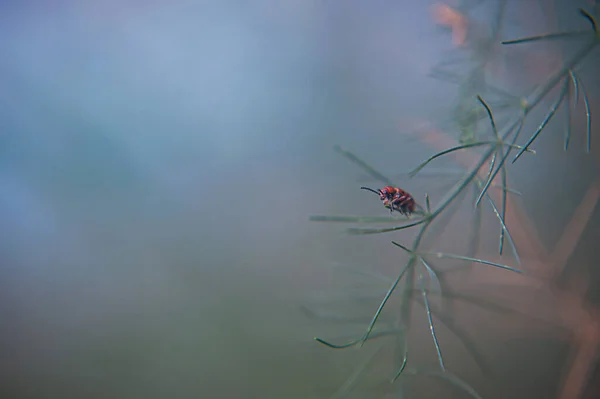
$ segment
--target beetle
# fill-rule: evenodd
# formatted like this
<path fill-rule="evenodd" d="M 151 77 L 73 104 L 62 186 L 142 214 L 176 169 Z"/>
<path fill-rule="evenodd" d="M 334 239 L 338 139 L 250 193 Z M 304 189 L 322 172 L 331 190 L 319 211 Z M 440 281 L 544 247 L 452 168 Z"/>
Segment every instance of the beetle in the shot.
<path fill-rule="evenodd" d="M 366 187 L 361 187 L 361 189 L 369 191 L 379 195 L 385 206 L 390 208 L 390 212 L 396 210 L 403 214 L 409 215 L 415 211 L 416 207 L 416 203 L 411 194 L 402 189 L 391 186 L 385 186 L 384 188 L 376 190 Z"/>

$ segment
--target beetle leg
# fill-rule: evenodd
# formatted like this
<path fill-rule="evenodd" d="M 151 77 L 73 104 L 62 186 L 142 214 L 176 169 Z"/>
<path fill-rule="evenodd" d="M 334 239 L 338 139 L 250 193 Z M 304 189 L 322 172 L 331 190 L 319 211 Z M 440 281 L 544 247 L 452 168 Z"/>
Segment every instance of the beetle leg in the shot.
<path fill-rule="evenodd" d="M 408 216 L 408 211 L 407 206 L 409 202 L 409 199 L 406 197 L 404 196 L 399 199 L 399 203 L 398 205 L 401 210 L 402 208 L 402 213 Z"/>
<path fill-rule="evenodd" d="M 405 214 L 405 210 L 403 202 L 403 198 L 404 198 L 403 196 L 401 197 L 396 198 L 395 202 L 397 207 L 399 210 L 401 214 Z"/>

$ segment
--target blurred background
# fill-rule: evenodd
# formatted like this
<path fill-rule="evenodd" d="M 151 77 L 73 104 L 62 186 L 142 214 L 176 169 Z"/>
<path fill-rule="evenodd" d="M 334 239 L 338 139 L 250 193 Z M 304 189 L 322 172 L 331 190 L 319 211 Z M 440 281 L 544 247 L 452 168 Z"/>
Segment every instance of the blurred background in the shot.
<path fill-rule="evenodd" d="M 332 351 L 314 342 L 313 336 L 338 331 L 305 316 L 300 307 L 315 295 L 332 292 L 338 277 L 330 268 L 338 264 L 378 271 L 395 278 L 398 249 L 389 244 L 410 235 L 346 236 L 340 226 L 309 222 L 310 214 L 387 215 L 376 196 L 359 190 L 360 185 L 380 186 L 333 150 L 335 145 L 346 147 L 394 177 L 419 200 L 428 192 L 435 204 L 459 176 L 447 177 L 458 167 L 450 160 L 439 160 L 424 177 L 410 180 L 403 174 L 436 151 L 419 137 L 431 125 L 459 138 L 453 117 L 460 92 L 455 84 L 429 76 L 432 68 L 451 57 L 477 54 L 469 44 L 486 36 L 498 10 L 499 1 L 445 3 L 471 23 L 463 41 L 458 27 L 435 15 L 437 3 L 425 1 L 344 0 L 163 1 L 109 0 L 100 2 L 56 0 L 0 2 L 0 166 L 0 397 L 12 398 L 328 398 L 347 379 L 363 354 L 358 351 Z M 573 117 L 573 137 L 569 152 L 563 153 L 562 121 L 553 123 L 534 146 L 537 152 L 510 168 L 515 188 L 522 191 L 524 205 L 549 249 L 554 245 L 597 173 L 597 157 L 585 155 L 585 118 L 581 105 Z M 454 340 L 447 338 L 448 366 L 488 398 L 550 398 L 558 393 L 570 336 L 537 337 L 526 328 L 529 322 L 522 319 L 511 327 L 511 338 L 487 334 L 481 343 L 497 373 L 483 377 Z M 552 72 L 582 39 L 501 47 L 496 40 L 485 67 L 490 80 L 517 96 L 526 95 Z M 590 26 L 577 12 L 577 7 L 591 8 L 590 1 L 508 1 L 499 40 Z M 598 220 L 595 213 L 572 259 L 573 269 L 596 281 Z M 348 397 L 385 397 L 393 368 L 382 367 L 380 375 L 366 378 L 361 390 Z M 597 51 L 580 68 L 593 111 L 599 107 Z M 408 386 L 407 397 L 467 397 L 443 384 L 432 388 L 427 381 Z M 430 337 L 425 324 L 413 352 L 418 363 L 420 348 L 431 355 Z M 528 137 L 554 100 L 551 94 L 522 137 Z M 477 325 L 493 323 L 494 317 L 483 313 L 468 318 L 475 337 Z M 489 223 L 482 234 L 497 243 L 497 226 Z M 455 236 L 446 243 L 456 252 L 466 243 Z M 467 73 L 470 67 L 458 62 L 456 71 Z"/>

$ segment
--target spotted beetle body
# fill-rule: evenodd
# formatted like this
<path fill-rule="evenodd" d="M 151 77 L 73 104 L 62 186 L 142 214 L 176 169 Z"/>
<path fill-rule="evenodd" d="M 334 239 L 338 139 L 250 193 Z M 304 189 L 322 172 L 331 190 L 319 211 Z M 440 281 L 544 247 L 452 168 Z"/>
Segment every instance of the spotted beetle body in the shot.
<path fill-rule="evenodd" d="M 367 190 L 372 192 L 378 194 L 383 202 L 384 206 L 389 207 L 391 213 L 395 210 L 403 214 L 409 215 L 415 211 L 416 205 L 414 198 L 407 192 L 399 188 L 391 186 L 385 186 L 384 188 L 376 190 L 366 187 L 361 187 L 361 189 Z"/>

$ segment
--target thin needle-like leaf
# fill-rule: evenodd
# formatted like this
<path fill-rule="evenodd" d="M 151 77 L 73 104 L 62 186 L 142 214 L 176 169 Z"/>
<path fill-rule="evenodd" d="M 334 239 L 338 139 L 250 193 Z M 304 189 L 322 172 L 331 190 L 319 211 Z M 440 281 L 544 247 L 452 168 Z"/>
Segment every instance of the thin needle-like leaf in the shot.
<path fill-rule="evenodd" d="M 428 164 L 435 159 L 439 157 L 455 151 L 481 146 L 495 144 L 491 141 L 482 141 L 480 142 L 470 143 L 454 147 L 440 152 L 432 156 L 422 163 L 416 168 L 409 172 L 409 177 L 413 177 Z"/>
<path fill-rule="evenodd" d="M 439 157 L 455 151 L 459 150 L 488 145 L 494 145 L 498 143 L 495 141 L 478 141 L 480 142 L 469 143 L 454 147 L 440 152 L 435 154 L 422 163 L 414 169 L 408 173 L 409 177 L 414 177 L 418 173 L 428 164 L 435 159 Z M 527 151 L 535 154 L 535 150 L 525 149 L 521 146 L 519 146 L 514 144 L 502 143 L 502 145 L 511 147 L 517 149 Z"/>
<path fill-rule="evenodd" d="M 309 217 L 309 221 L 322 222 L 352 223 L 366 224 L 373 223 L 397 223 L 405 218 L 398 218 L 390 216 L 388 217 L 374 217 L 352 216 L 346 216 L 324 215 L 314 215 Z"/>
<path fill-rule="evenodd" d="M 467 256 L 475 256 L 478 251 L 481 240 L 482 214 L 482 207 L 476 207 L 472 222 L 472 228 L 469 237 L 467 252 Z M 476 184 L 472 186 L 473 188 L 473 192 L 476 201 L 478 194 L 479 188 Z"/>
<path fill-rule="evenodd" d="M 369 337 L 381 313 L 387 302 L 395 290 L 407 270 L 414 265 L 414 257 L 407 264 L 392 285 L 381 302 L 379 307 L 376 312 L 362 340 L 361 347 L 366 341 Z"/>
<path fill-rule="evenodd" d="M 434 281 L 439 288 L 440 293 L 441 291 L 441 285 L 438 277 L 437 274 L 434 269 L 430 267 L 428 263 L 417 253 L 405 246 L 394 241 L 392 241 L 392 244 L 402 249 L 413 256 L 417 256 L 422 264 L 423 264 L 428 272 L 429 275 L 431 280 Z"/>
<path fill-rule="evenodd" d="M 368 228 L 350 228 L 346 230 L 348 234 L 355 235 L 377 234 L 391 232 L 405 229 L 419 225 L 423 223 L 429 219 L 425 218 L 409 224 L 404 225 L 391 228 L 376 229 Z"/>
<path fill-rule="evenodd" d="M 486 180 L 486 186 L 488 186 L 490 185 L 492 181 L 491 179 L 496 161 L 497 157 L 497 152 L 495 152 L 492 157 L 492 161 L 491 159 L 489 170 L 485 182 Z"/>
<path fill-rule="evenodd" d="M 405 369 L 407 364 L 407 354 L 405 354 L 401 365 L 399 369 L 393 377 L 391 381 L 392 383 L 394 382 L 398 379 Z"/>
<path fill-rule="evenodd" d="M 594 17 L 585 10 L 581 8 L 579 10 L 580 14 L 588 20 L 592 26 L 593 31 L 598 34 L 598 30 L 596 22 Z"/>
<path fill-rule="evenodd" d="M 490 367 L 488 363 L 484 358 L 483 354 L 478 349 L 473 339 L 466 330 L 457 325 L 451 318 L 446 316 L 441 310 L 430 303 L 430 308 L 433 315 L 453 334 L 461 341 L 463 345 L 473 358 L 482 372 L 487 373 Z M 425 308 L 423 301 L 418 298 L 415 299 L 417 303 Z"/>
<path fill-rule="evenodd" d="M 331 348 L 338 349 L 344 349 L 359 344 L 362 346 L 368 340 L 372 333 L 375 325 L 380 316 L 383 309 L 400 282 L 406 271 L 414 265 L 414 258 L 407 263 L 407 264 L 388 290 L 385 295 L 367 328 L 365 334 L 361 337 L 345 344 L 339 345 L 331 343 L 322 339 L 318 337 L 313 338 L 318 342 Z"/>
<path fill-rule="evenodd" d="M 578 31 L 574 31 L 555 33 L 539 35 L 517 39 L 507 40 L 500 42 L 504 45 L 518 44 L 523 43 L 536 41 L 543 40 L 551 40 L 567 38 L 581 37 L 590 35 L 590 32 L 587 30 L 582 30 Z"/>
<path fill-rule="evenodd" d="M 500 186 L 502 185 L 491 184 L 492 189 L 493 188 L 506 190 L 509 193 L 514 194 L 520 196 L 522 196 L 522 194 L 520 191 L 506 187 Z M 500 168 L 500 165 L 499 166 Z"/>
<path fill-rule="evenodd" d="M 585 110 L 586 114 L 586 134 L 587 140 L 586 151 L 588 154 L 591 150 L 591 112 L 587 92 L 583 83 L 573 72 L 573 74 L 578 82 L 579 82 L 579 86 L 583 97 Z"/>
<path fill-rule="evenodd" d="M 418 247 L 423 251 L 428 250 L 445 232 L 449 232 L 449 225 L 461 208 L 460 204 L 462 203 L 467 191 L 468 190 L 462 190 L 456 194 L 453 200 L 453 204 L 448 205 L 446 209 L 435 217 L 435 222 L 421 228 L 419 230 L 423 231 L 423 229 L 427 229 L 427 234 L 420 243 Z M 413 243 L 413 249 L 414 247 L 414 241 Z"/>
<path fill-rule="evenodd" d="M 567 85 L 563 84 L 563 89 L 560 94 L 558 99 L 552 107 L 546 118 L 544 120 L 540 125 L 536 131 L 531 137 L 524 147 L 519 151 L 513 160 L 512 163 L 516 162 L 525 151 L 535 140 L 548 123 L 555 113 L 565 97 Z"/>
<path fill-rule="evenodd" d="M 345 149 L 340 146 L 335 146 L 334 149 L 339 153 L 360 167 L 373 177 L 386 185 L 394 185 L 390 179 L 378 171 L 370 165 L 361 159 L 353 153 Z"/>
<path fill-rule="evenodd" d="M 332 343 L 324 340 L 318 337 L 314 337 L 315 341 L 316 341 L 330 348 L 335 349 L 344 349 L 366 342 L 367 340 L 371 341 L 380 338 L 392 336 L 402 332 L 398 330 L 387 330 L 385 331 L 372 331 L 367 338 L 362 337 L 358 339 L 351 341 L 346 344 L 338 345 Z"/>
<path fill-rule="evenodd" d="M 494 212 L 496 216 L 499 220 L 508 240 L 516 260 L 517 264 L 521 264 L 519 255 L 513 239 L 507 227 L 506 228 L 505 220 L 500 213 L 491 197 L 487 193 L 486 195 L 488 201 L 492 207 Z"/>
<path fill-rule="evenodd" d="M 436 271 L 435 271 L 433 267 L 431 267 L 425 259 L 421 257 L 418 258 L 425 267 L 428 272 L 431 282 L 432 282 L 437 286 L 437 290 L 443 297 L 444 291 L 443 293 L 442 285 Z"/>
<path fill-rule="evenodd" d="M 506 210 L 507 190 L 506 192 L 507 180 L 505 163 L 497 168 L 501 170 L 502 186 L 502 207 L 501 220 L 504 226 Z M 479 100 L 485 108 L 488 115 L 493 132 L 499 144 L 503 143 L 502 142 L 498 132 L 493 114 L 490 108 L 484 100 L 478 95 Z M 491 176 L 496 158 L 496 153 L 495 153 L 491 163 L 490 170 L 484 191 L 492 182 Z M 501 231 L 499 249 L 500 256 L 502 255 L 504 242 L 505 230 L 502 226 Z M 502 146 L 498 145 L 498 153 L 503 160 L 504 158 L 504 151 Z"/>
<path fill-rule="evenodd" d="M 569 75 L 573 84 L 574 92 L 573 98 L 575 102 L 575 107 L 578 103 L 579 99 L 579 89 L 578 80 L 575 75 L 573 70 L 569 70 Z"/>
<path fill-rule="evenodd" d="M 505 164 L 506 160 L 510 153 L 512 147 L 509 147 L 505 154 L 502 158 L 498 167 L 492 175 L 487 181 L 480 194 L 476 200 L 475 205 L 477 207 L 484 195 L 495 178 L 497 174 Z M 525 118 L 523 117 L 520 122 L 518 126 L 517 130 L 512 140 L 512 144 L 514 144 L 518 138 L 522 130 L 524 124 Z"/>
<path fill-rule="evenodd" d="M 393 244 L 398 247 L 404 250 L 410 254 L 413 255 L 415 254 L 412 250 L 405 246 L 394 241 L 392 241 L 392 245 Z"/>
<path fill-rule="evenodd" d="M 501 222 L 502 222 L 500 239 L 499 250 L 499 254 L 501 255 L 503 254 L 503 250 L 505 235 L 505 231 L 509 231 L 505 227 L 506 216 L 507 200 L 507 192 L 506 188 L 507 184 L 507 180 L 506 163 L 499 167 L 501 168 L 502 192 L 502 202 L 501 207 L 502 205 Z M 504 158 L 504 152 L 503 148 L 499 148 L 500 157 Z"/>
<path fill-rule="evenodd" d="M 426 311 L 429 326 L 430 330 L 436 351 L 441 370 L 444 372 L 446 371 L 441 350 L 435 329 L 432 317 L 431 310 L 428 298 L 427 292 L 423 284 L 421 284 L 421 291 Z"/>
<path fill-rule="evenodd" d="M 358 339 L 351 341 L 346 344 L 337 345 L 324 340 L 321 338 L 317 337 L 313 338 L 318 342 L 324 345 L 333 349 L 343 349 L 351 347 L 356 345 L 362 341 L 362 337 Z"/>
<path fill-rule="evenodd" d="M 391 381 L 392 383 L 396 381 L 398 379 L 405 369 L 407 364 L 408 356 L 408 347 L 406 338 L 406 334 L 405 333 L 402 337 L 402 362 L 398 370 L 393 377 Z"/>
<path fill-rule="evenodd" d="M 571 114 L 572 110 L 571 109 L 571 83 L 570 85 L 571 80 L 566 79 L 566 85 L 565 106 L 566 115 L 565 126 L 565 135 L 564 150 L 567 151 L 568 149 L 571 137 L 571 118 L 572 120 Z"/>
<path fill-rule="evenodd" d="M 480 95 L 478 95 L 477 98 L 481 104 L 482 104 L 486 111 L 491 124 L 493 133 L 494 133 L 494 137 L 499 140 L 500 138 L 497 128 L 496 124 L 495 119 L 491 110 L 487 103 L 486 103 Z"/>
<path fill-rule="evenodd" d="M 438 252 L 436 253 L 428 253 L 422 255 L 430 255 L 435 256 L 439 258 L 447 258 L 460 260 L 478 263 L 484 264 L 511 271 L 518 273 L 522 273 L 524 272 L 513 267 L 498 263 L 481 259 L 468 257 L 459 255 Z"/>

